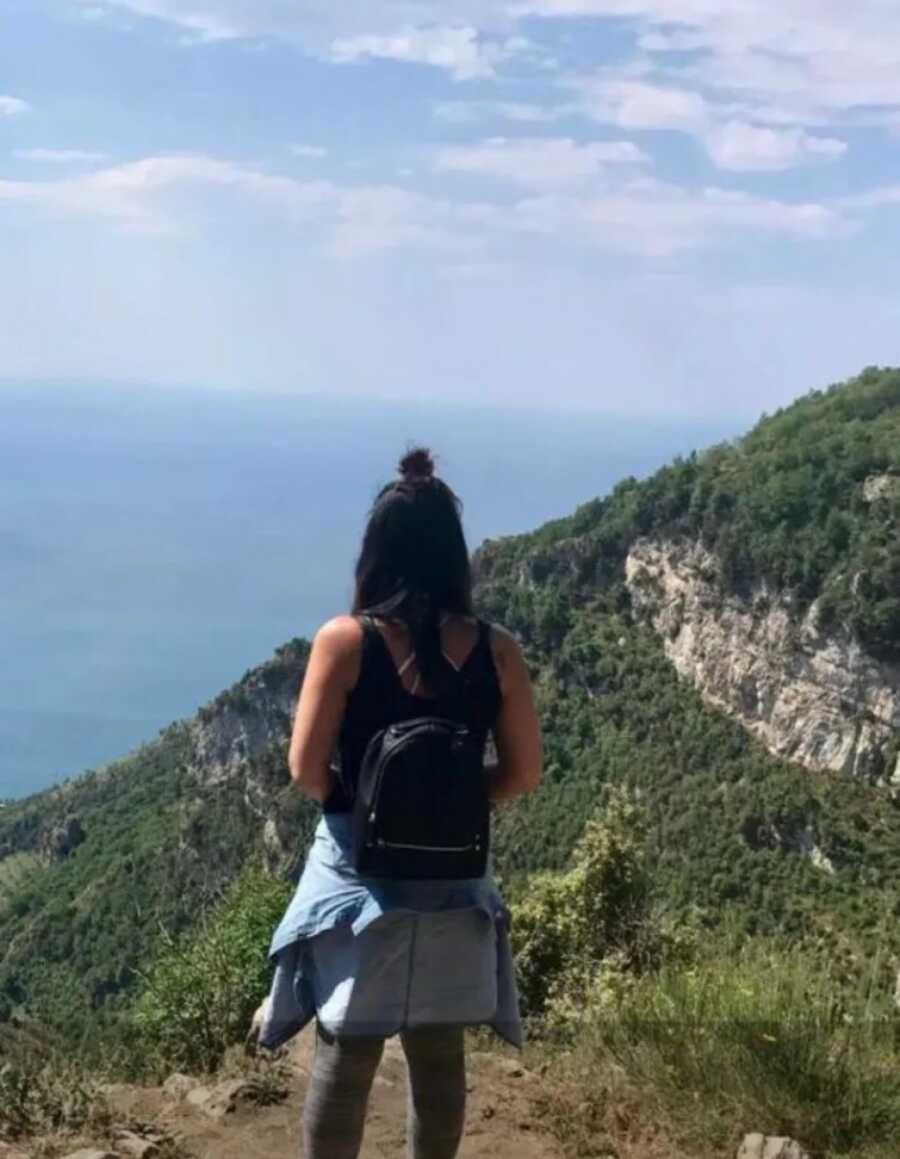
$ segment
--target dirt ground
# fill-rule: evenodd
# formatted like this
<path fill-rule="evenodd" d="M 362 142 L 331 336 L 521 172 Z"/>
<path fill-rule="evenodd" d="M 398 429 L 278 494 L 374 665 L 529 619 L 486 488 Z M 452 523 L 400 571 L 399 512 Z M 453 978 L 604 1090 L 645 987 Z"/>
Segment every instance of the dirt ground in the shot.
<path fill-rule="evenodd" d="M 153 1124 L 179 1141 L 181 1153 L 196 1159 L 294 1159 L 301 1155 L 299 1122 L 314 1043 L 314 1035 L 308 1031 L 298 1038 L 288 1054 L 290 1096 L 283 1102 L 267 1108 L 241 1103 L 232 1112 L 215 1119 L 185 1098 L 177 1099 L 159 1089 L 117 1088 L 109 1092 L 115 1122 L 125 1125 Z M 538 1127 L 531 1110 L 529 1092 L 540 1079 L 524 1070 L 515 1056 L 476 1052 L 470 1052 L 467 1127 L 459 1159 L 562 1159 L 562 1149 Z M 390 1040 L 372 1092 L 361 1159 L 401 1159 L 405 1155 L 406 1069 L 398 1038 Z"/>

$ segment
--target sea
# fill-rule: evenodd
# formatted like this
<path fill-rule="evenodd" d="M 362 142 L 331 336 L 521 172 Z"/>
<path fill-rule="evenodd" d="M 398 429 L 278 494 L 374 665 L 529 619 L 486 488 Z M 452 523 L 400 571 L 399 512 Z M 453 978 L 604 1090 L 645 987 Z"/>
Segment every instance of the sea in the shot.
<path fill-rule="evenodd" d="M 624 476 L 645 476 L 674 456 L 732 437 L 746 427 L 746 415 L 629 417 L 598 411 L 577 413 L 535 408 L 458 406 L 432 399 L 399 400 L 81 382 L 0 383 L 0 800 L 23 797 L 127 753 L 171 722 L 190 714 L 293 636 L 310 636 L 322 621 L 349 606 L 352 571 L 364 520 L 377 488 L 393 476 L 396 462 L 409 445 L 423 443 L 436 452 L 439 472 L 462 498 L 468 543 L 529 530 L 607 491 Z"/>

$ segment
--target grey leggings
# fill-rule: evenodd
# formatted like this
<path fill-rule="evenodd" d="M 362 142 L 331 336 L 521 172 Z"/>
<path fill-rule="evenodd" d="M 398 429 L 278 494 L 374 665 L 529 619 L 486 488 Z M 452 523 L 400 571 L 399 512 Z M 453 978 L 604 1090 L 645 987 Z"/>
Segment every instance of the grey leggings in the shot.
<path fill-rule="evenodd" d="M 357 1159 L 362 1140 L 368 1097 L 385 1046 L 382 1038 L 335 1038 L 319 1027 L 317 1034 L 316 1054 L 303 1115 L 305 1159 Z M 465 1112 L 466 1088 L 463 1030 L 456 1028 L 426 1027 L 402 1032 L 401 1039 L 409 1068 L 408 1141 L 410 1159 L 455 1159 L 462 1135 Z"/>

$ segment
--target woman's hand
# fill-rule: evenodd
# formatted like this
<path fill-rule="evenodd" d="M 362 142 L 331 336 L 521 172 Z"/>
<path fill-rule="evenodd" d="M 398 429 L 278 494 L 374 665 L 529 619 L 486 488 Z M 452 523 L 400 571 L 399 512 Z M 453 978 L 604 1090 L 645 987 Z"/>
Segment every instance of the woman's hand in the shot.
<path fill-rule="evenodd" d="M 362 627 L 352 616 L 340 616 L 324 624 L 316 635 L 301 686 L 289 750 L 288 762 L 292 781 L 308 796 L 323 803 L 333 790 L 334 774 L 330 766 L 346 707 L 347 697 L 359 677 L 362 636 Z"/>

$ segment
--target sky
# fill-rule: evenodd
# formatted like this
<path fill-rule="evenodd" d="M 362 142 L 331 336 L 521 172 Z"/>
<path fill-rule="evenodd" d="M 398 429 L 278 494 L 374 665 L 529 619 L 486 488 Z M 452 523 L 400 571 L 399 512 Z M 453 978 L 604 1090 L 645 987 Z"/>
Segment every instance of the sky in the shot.
<path fill-rule="evenodd" d="M 0 0 L 0 378 L 21 382 L 60 379 L 443 400 L 633 415 L 758 413 L 870 365 L 898 362 L 900 335 L 896 256 L 900 249 L 900 5 L 891 0 L 464 0 Z"/>

